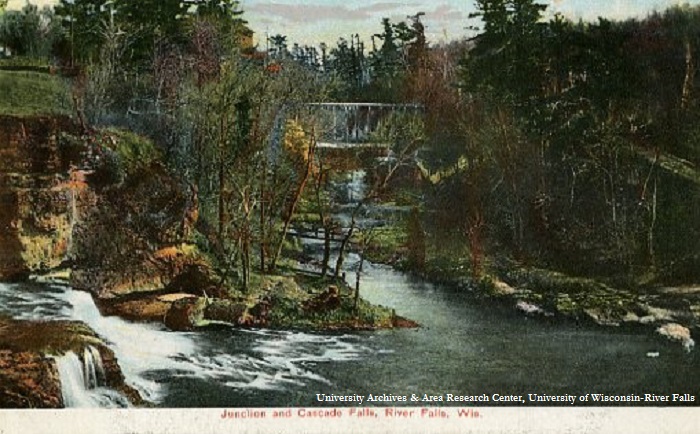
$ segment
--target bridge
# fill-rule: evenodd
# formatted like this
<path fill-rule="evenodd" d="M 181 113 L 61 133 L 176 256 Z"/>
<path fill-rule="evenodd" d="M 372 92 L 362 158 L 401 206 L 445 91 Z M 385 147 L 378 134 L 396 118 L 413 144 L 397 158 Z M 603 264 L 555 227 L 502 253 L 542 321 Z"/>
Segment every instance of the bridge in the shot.
<path fill-rule="evenodd" d="M 377 143 L 373 136 L 385 120 L 394 113 L 419 114 L 423 113 L 424 107 L 418 104 L 352 103 L 339 102 L 335 103 L 310 103 L 309 106 L 317 108 L 321 117 L 324 127 L 318 138 L 317 144 L 318 148 L 340 148 L 382 147 L 387 145 L 381 143 Z"/>

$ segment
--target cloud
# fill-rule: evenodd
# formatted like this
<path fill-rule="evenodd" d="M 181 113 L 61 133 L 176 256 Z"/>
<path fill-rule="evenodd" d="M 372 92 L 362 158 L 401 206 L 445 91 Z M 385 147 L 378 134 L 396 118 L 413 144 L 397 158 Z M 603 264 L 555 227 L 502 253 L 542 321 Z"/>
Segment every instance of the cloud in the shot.
<path fill-rule="evenodd" d="M 305 23 L 321 21 L 360 21 L 372 19 L 377 14 L 393 11 L 407 7 L 407 3 L 389 2 L 381 2 L 362 7 L 352 8 L 341 5 L 334 6 L 326 5 L 293 4 L 271 3 L 265 3 L 250 5 L 247 7 L 247 11 L 257 14 L 284 19 L 294 23 Z"/>
<path fill-rule="evenodd" d="M 26 4 L 26 0 L 9 0 L 8 9 L 13 9 L 18 10 L 23 8 Z M 52 6 L 59 2 L 56 0 L 30 0 L 29 2 L 36 5 L 40 8 L 47 5 Z"/>
<path fill-rule="evenodd" d="M 438 6 L 431 12 L 427 13 L 426 17 L 436 21 L 457 21 L 464 20 L 467 16 L 461 11 L 456 9 L 449 4 L 444 3 Z"/>

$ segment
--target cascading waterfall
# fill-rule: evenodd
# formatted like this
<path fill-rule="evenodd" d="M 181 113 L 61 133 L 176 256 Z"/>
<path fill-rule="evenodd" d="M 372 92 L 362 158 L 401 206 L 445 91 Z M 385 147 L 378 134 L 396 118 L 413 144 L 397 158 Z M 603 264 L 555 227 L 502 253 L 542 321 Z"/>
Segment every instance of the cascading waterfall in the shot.
<path fill-rule="evenodd" d="M 87 389 L 92 389 L 106 385 L 106 377 L 101 357 L 97 349 L 91 346 L 89 346 L 84 349 L 83 359 L 84 365 L 84 383 Z"/>
<path fill-rule="evenodd" d="M 349 181 L 347 184 L 347 195 L 346 199 L 349 204 L 354 204 L 363 199 L 364 198 L 366 185 L 365 180 L 366 172 L 363 170 L 359 170 L 351 172 Z"/>
<path fill-rule="evenodd" d="M 61 389 L 64 406 L 68 408 L 83 407 L 127 407 L 128 403 L 127 399 L 117 392 L 106 388 L 106 374 L 99 351 L 95 347 L 89 346 L 82 351 L 82 357 L 72 351 L 55 358 L 61 384 Z"/>
<path fill-rule="evenodd" d="M 56 362 L 60 378 L 63 401 L 65 407 L 89 407 L 93 406 L 88 390 L 85 386 L 82 362 L 74 352 L 70 352 L 60 357 L 56 358 Z"/>

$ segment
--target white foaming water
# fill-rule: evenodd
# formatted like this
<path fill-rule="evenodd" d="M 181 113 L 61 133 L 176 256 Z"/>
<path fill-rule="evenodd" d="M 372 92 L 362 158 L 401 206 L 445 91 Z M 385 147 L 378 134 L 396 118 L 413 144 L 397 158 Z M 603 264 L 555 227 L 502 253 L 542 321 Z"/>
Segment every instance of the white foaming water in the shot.
<path fill-rule="evenodd" d="M 106 377 L 104 368 L 101 357 L 97 349 L 91 346 L 89 346 L 84 349 L 83 359 L 84 363 L 84 384 L 89 389 L 101 386 L 106 385 Z"/>
<path fill-rule="evenodd" d="M 139 391 L 145 399 L 155 403 L 162 401 L 168 393 L 168 378 L 186 377 L 212 381 L 237 389 L 282 390 L 291 386 L 303 386 L 311 382 L 330 384 L 327 380 L 311 370 L 314 364 L 335 361 L 350 361 L 365 357 L 373 350 L 351 342 L 356 336 L 326 336 L 295 332 L 283 332 L 264 330 L 231 330 L 231 344 L 204 349 L 195 342 L 194 333 L 169 332 L 160 324 L 133 323 L 117 317 L 102 317 L 89 294 L 58 285 L 48 285 L 24 292 L 19 285 L 0 285 L 0 311 L 19 319 L 70 319 L 84 322 L 102 337 L 115 353 L 127 383 Z M 122 402 L 104 388 L 89 389 L 104 379 L 104 370 L 97 361 L 99 354 L 95 349 L 88 349 L 80 356 L 71 353 L 56 359 L 68 392 L 66 398 L 74 406 L 121 406 Z M 236 343 L 241 336 L 254 339 L 242 347 Z M 196 334 L 198 342 L 208 343 L 207 333 Z"/>
<path fill-rule="evenodd" d="M 357 170 L 347 173 L 345 179 L 339 182 L 335 183 L 335 188 L 342 193 L 341 201 L 346 204 L 354 204 L 360 201 L 364 198 L 366 191 L 366 182 L 365 184 L 366 171 L 362 170 Z"/>
<path fill-rule="evenodd" d="M 162 399 L 167 391 L 164 385 L 149 378 L 150 373 L 161 371 L 192 371 L 196 368 L 179 356 L 190 356 L 197 352 L 197 346 L 188 334 L 167 332 L 164 327 L 156 324 L 143 324 L 129 322 L 117 317 L 102 317 L 90 294 L 59 285 L 31 285 L 29 290 L 20 285 L 8 285 L 0 284 L 0 312 L 8 314 L 17 319 L 26 320 L 76 320 L 84 322 L 103 338 L 115 354 L 128 384 L 138 390 L 145 399 L 157 403 Z M 84 377 L 79 383 L 96 382 L 100 374 L 98 364 L 88 362 L 95 359 L 95 353 L 86 353 L 82 355 L 90 367 L 80 375 Z M 71 363 L 63 361 L 66 372 L 78 373 L 75 369 L 68 369 Z"/>
<path fill-rule="evenodd" d="M 314 335 L 301 332 L 286 332 L 263 330 L 236 330 L 231 339 L 236 340 L 242 335 L 253 336 L 254 340 L 246 353 L 198 355 L 187 360 L 197 368 L 196 377 L 209 380 L 214 380 L 229 387 L 239 389 L 284 390 L 291 386 L 305 386 L 311 382 L 331 384 L 328 380 L 313 371 L 313 366 L 319 363 L 335 361 L 348 361 L 363 358 L 373 351 L 369 348 L 351 343 L 353 336 L 332 336 Z"/>
<path fill-rule="evenodd" d="M 83 359 L 73 352 L 55 358 L 61 384 L 61 389 L 64 406 L 68 408 L 101 407 L 128 407 L 128 400 L 118 392 L 106 388 L 106 379 L 100 355 L 96 348 L 91 346 L 84 349 Z"/>
<path fill-rule="evenodd" d="M 137 389 L 145 399 L 158 403 L 167 391 L 162 384 L 148 378 L 150 373 L 158 371 L 191 371 L 192 366 L 183 360 L 183 356 L 188 356 L 196 353 L 198 347 L 191 338 L 190 334 L 169 332 L 159 325 L 151 324 L 132 323 L 117 317 L 103 317 L 95 305 L 89 293 L 67 290 L 64 294 L 66 299 L 73 307 L 73 318 L 84 322 L 104 338 L 117 357 L 120 366 L 128 383 Z"/>
<path fill-rule="evenodd" d="M 57 358 L 56 362 L 61 383 L 61 389 L 65 407 L 92 407 L 94 403 L 90 397 L 88 390 L 85 386 L 82 363 L 75 353 L 70 352 L 65 355 Z"/>

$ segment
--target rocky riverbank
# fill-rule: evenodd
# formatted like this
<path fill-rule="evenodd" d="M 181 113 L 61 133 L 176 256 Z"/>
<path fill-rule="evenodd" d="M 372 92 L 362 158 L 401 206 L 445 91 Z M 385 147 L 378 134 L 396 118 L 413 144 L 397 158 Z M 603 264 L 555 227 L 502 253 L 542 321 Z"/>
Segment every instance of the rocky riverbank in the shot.
<path fill-rule="evenodd" d="M 594 279 L 570 276 L 559 272 L 519 264 L 511 260 L 502 260 L 487 266 L 487 274 L 479 281 L 475 281 L 471 272 L 471 263 L 466 255 L 448 257 L 444 254 L 424 254 L 422 264 L 413 264 L 404 227 L 398 224 L 375 229 L 375 241 L 364 250 L 369 260 L 390 265 L 402 271 L 418 275 L 431 282 L 459 288 L 481 299 L 491 300 L 508 305 L 525 315 L 546 318 L 556 318 L 593 323 L 602 326 L 625 327 L 642 327 L 681 344 L 690 351 L 695 345 L 692 335 L 696 333 L 700 324 L 700 285 L 673 286 L 646 285 L 623 289 Z"/>
<path fill-rule="evenodd" d="M 297 276 L 265 276 L 257 288 L 244 293 L 234 291 L 223 297 L 198 296 L 190 292 L 168 292 L 158 291 L 97 300 L 98 307 L 104 315 L 116 315 L 130 320 L 162 322 L 171 330 L 187 331 L 221 325 L 249 328 L 295 329 L 318 330 L 368 330 L 418 327 L 417 323 L 398 316 L 391 309 L 372 305 L 361 299 L 355 307 L 353 290 L 342 282 L 331 283 L 320 279 Z"/>
<path fill-rule="evenodd" d="M 65 398 L 62 393 L 62 386 L 56 360 L 70 352 L 81 356 L 94 347 L 99 355 L 100 365 L 104 372 L 103 386 L 119 393 L 133 405 L 143 405 L 144 401 L 138 392 L 125 383 L 125 379 L 112 350 L 88 327 L 80 322 L 66 321 L 20 321 L 0 316 L 0 408 L 62 408 L 66 406 Z M 81 358 L 84 370 L 86 360 Z"/>

